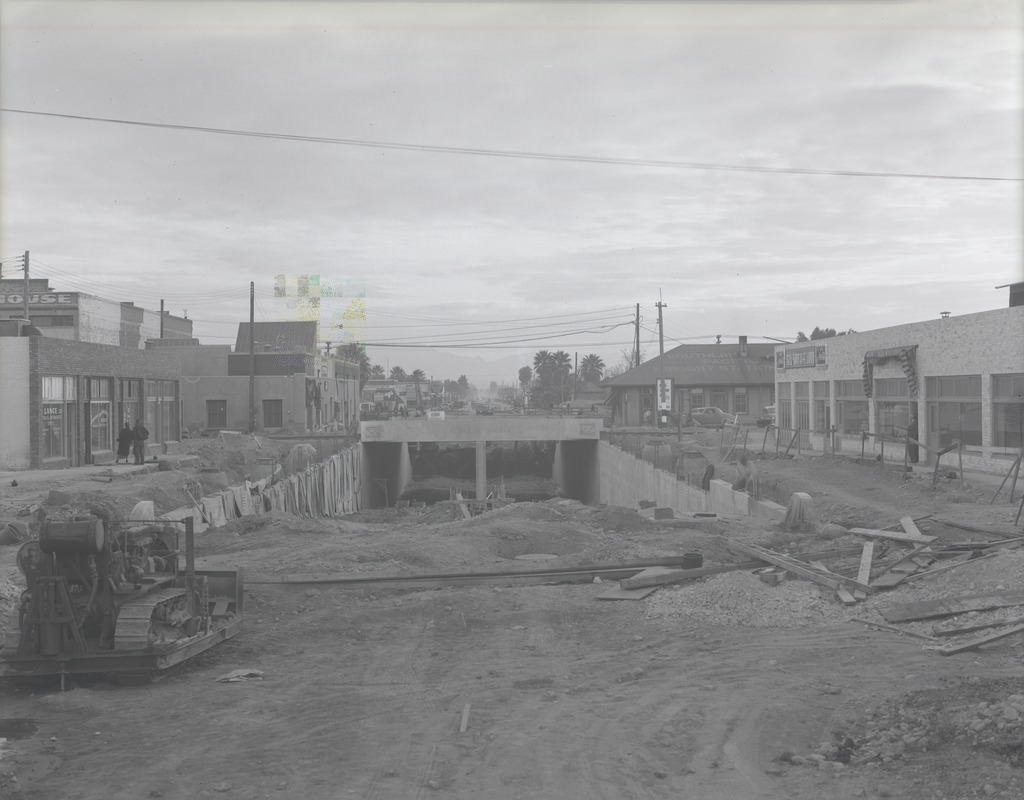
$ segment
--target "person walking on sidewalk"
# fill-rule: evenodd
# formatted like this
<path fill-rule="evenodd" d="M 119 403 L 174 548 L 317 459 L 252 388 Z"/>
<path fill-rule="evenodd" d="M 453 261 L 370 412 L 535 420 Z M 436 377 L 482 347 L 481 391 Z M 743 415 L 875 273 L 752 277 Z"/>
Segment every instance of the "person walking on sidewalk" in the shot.
<path fill-rule="evenodd" d="M 118 439 L 118 445 L 116 463 L 120 463 L 122 458 L 128 464 L 128 459 L 132 452 L 135 435 L 130 423 L 126 419 L 123 429 L 119 432 Z"/>
<path fill-rule="evenodd" d="M 136 423 L 133 433 L 134 434 L 133 445 L 135 461 L 137 465 L 143 464 L 145 459 L 145 443 L 148 438 L 149 433 L 142 423 L 140 418 Z"/>

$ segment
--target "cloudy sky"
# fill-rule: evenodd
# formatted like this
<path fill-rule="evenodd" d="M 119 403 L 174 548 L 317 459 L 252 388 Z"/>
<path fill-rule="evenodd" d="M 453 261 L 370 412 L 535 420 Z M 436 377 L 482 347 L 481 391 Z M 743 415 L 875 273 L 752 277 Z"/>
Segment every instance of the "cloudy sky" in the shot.
<path fill-rule="evenodd" d="M 204 344 L 234 342 L 236 322 L 248 319 L 248 282 L 255 281 L 257 320 L 296 318 L 311 312 L 291 298 L 275 298 L 275 275 L 319 275 L 323 338 L 364 340 L 374 362 L 436 375 L 462 370 L 478 385 L 507 380 L 541 348 L 600 354 L 610 366 L 631 346 L 633 306 L 641 304 L 643 350 L 657 354 L 657 300 L 663 298 L 666 348 L 681 342 L 792 337 L 817 325 L 862 330 L 1004 306 L 1008 295 L 994 286 L 1022 279 L 1022 18 L 1018 0 L 875 0 L 871 2 L 450 3 L 243 2 L 4 2 L 2 8 L 0 259 L 31 251 L 32 273 L 55 286 L 187 313 Z M 459 347 L 406 349 L 406 343 Z"/>

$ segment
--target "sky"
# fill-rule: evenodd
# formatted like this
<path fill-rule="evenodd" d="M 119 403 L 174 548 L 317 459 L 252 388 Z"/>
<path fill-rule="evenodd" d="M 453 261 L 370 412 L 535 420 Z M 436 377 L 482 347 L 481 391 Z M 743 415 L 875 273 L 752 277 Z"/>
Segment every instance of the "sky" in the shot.
<path fill-rule="evenodd" d="M 658 355 L 657 302 L 662 301 L 665 349 L 687 342 L 790 339 L 817 326 L 864 330 L 1006 306 L 1006 283 L 1022 280 L 1022 13 L 1018 0 L 867 0 L 863 2 L 451 3 L 2 1 L 0 15 L 0 253 L 8 278 L 11 259 L 29 250 L 32 275 L 60 290 L 81 291 L 189 317 L 202 344 L 233 344 L 238 321 L 248 321 L 250 281 L 255 287 L 257 321 L 319 317 L 324 341 L 363 341 L 373 362 L 433 376 L 511 383 L 539 349 L 598 354 L 611 367 L 632 347 L 635 306 L 639 304 L 644 358 Z M 319 309 L 297 295 L 300 275 L 320 285 Z"/>

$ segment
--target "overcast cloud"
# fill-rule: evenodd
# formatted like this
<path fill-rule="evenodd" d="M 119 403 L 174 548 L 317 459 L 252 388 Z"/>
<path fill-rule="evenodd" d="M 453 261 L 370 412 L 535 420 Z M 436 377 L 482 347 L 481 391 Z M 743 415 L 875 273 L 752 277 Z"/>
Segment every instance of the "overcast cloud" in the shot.
<path fill-rule="evenodd" d="M 438 153 L 223 135 L 6 113 L 2 114 L 0 257 L 32 252 L 33 273 L 55 286 L 187 313 L 203 343 L 234 342 L 236 322 L 248 319 L 248 282 L 257 283 L 257 320 L 293 317 L 297 309 L 273 298 L 274 274 L 311 273 L 351 294 L 365 291 L 366 325 L 347 324 L 347 335 L 373 342 L 459 331 L 431 323 L 545 317 L 532 334 L 565 315 L 610 309 L 601 322 L 627 322 L 635 303 L 641 303 L 646 354 L 656 354 L 655 300 L 664 297 L 666 344 L 712 336 L 789 337 L 818 325 L 862 330 L 1006 305 L 1005 283 L 1021 279 L 1021 183 L 731 172 Z M 6 2 L 2 5 L 2 104 L 4 108 L 179 125 L 449 147 L 735 165 L 1021 178 L 1021 14 L 1016 0 L 908 0 L 904 2 L 467 4 Z M 599 353 L 611 365 L 633 336 L 626 325 L 606 333 L 551 335 L 516 348 L 452 351 L 477 360 L 456 363 L 432 353 L 370 346 L 372 360 L 435 374 L 462 367 L 475 384 L 506 380 L 540 348 Z M 325 324 L 349 301 L 324 302 Z"/>

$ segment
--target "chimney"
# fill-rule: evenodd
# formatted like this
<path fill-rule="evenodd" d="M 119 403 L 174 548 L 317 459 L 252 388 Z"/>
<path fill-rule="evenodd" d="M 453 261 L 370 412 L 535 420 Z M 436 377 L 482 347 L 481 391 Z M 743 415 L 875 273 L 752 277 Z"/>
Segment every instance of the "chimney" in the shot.
<path fill-rule="evenodd" d="M 741 357 L 747 357 L 747 336 L 742 334 L 739 338 L 739 353 Z"/>

